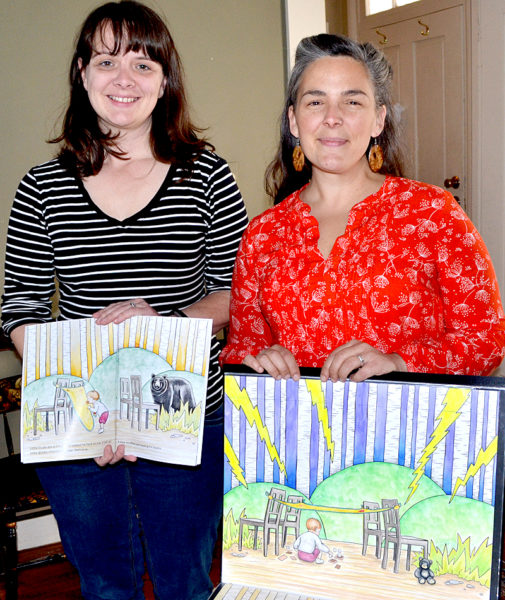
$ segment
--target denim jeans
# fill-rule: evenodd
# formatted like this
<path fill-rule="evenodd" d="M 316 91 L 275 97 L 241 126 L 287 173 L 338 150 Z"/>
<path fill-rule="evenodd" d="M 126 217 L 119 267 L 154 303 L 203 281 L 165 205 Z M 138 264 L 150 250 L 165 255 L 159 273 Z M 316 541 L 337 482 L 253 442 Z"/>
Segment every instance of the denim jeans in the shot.
<path fill-rule="evenodd" d="M 133 463 L 125 462 L 101 468 L 93 461 L 50 463 L 41 466 L 36 470 L 48 496 L 59 527 L 62 543 L 69 559 L 79 572 L 83 597 L 88 600 L 140 600 L 144 598 L 142 577 L 146 563 L 154 589 L 155 597 L 160 600 L 206 600 L 212 589 L 209 573 L 222 509 L 223 491 L 223 420 L 205 423 L 201 465 L 197 467 L 182 467 L 140 459 Z"/>

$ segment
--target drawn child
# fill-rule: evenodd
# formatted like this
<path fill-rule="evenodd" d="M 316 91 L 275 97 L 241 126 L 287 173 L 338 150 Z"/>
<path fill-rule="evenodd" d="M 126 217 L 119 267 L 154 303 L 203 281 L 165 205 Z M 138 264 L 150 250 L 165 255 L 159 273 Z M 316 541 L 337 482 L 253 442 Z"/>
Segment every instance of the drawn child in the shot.
<path fill-rule="evenodd" d="M 322 526 L 320 520 L 313 518 L 309 518 L 306 522 L 307 531 L 299 536 L 293 544 L 293 548 L 298 550 L 298 559 L 308 562 L 315 562 L 319 564 L 324 563 L 323 559 L 319 556 L 321 552 L 330 552 L 329 548 L 323 544 L 319 537 Z"/>
<path fill-rule="evenodd" d="M 89 406 L 91 412 L 97 416 L 99 424 L 99 428 L 98 433 L 103 433 L 104 429 L 104 424 L 108 421 L 109 411 L 105 404 L 99 400 L 100 397 L 98 392 L 94 390 L 87 393 L 87 403 Z"/>

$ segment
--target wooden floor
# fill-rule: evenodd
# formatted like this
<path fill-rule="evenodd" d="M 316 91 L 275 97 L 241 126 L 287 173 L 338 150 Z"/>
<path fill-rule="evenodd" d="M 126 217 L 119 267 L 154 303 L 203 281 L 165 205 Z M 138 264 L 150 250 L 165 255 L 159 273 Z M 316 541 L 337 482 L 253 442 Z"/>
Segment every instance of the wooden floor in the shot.
<path fill-rule="evenodd" d="M 18 600 L 75 600 L 82 599 L 80 591 L 79 579 L 77 573 L 67 560 L 64 561 L 21 569 L 18 578 Z M 20 562 L 27 562 L 44 556 L 62 553 L 62 548 L 60 544 L 52 544 L 43 548 L 24 551 L 20 553 Z M 210 575 L 215 586 L 220 580 L 221 548 L 218 542 L 215 552 Z M 151 583 L 146 575 L 144 586 L 144 592 L 146 600 L 154 600 L 154 596 Z M 0 577 L 0 600 L 5 600 L 5 586 L 3 577 Z"/>

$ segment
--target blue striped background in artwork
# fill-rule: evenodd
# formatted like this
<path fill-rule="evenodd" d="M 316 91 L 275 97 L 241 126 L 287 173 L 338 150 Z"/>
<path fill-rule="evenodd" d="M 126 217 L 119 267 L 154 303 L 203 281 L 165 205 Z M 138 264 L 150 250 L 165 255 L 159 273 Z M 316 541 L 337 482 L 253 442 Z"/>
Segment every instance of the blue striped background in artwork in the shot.
<path fill-rule="evenodd" d="M 304 380 L 274 381 L 271 377 L 235 376 L 240 388 L 247 390 L 253 406 L 257 406 L 264 424 L 269 423 L 269 435 L 283 462 L 286 473 L 281 470 L 277 461 L 272 462 L 265 442 L 259 436 L 255 427 L 250 426 L 243 411 L 236 408 L 229 398 L 225 397 L 225 433 L 249 482 L 269 481 L 284 484 L 309 496 L 324 479 L 347 467 L 367 461 L 367 446 L 372 449 L 368 459 L 379 463 L 394 456 L 398 465 L 415 469 L 439 422 L 439 417 L 448 388 L 434 385 L 396 384 L 377 382 L 322 384 L 331 438 L 335 446 L 333 460 L 319 416 Z M 457 477 L 464 478 L 469 467 L 474 463 L 481 448 L 485 449 L 494 438 L 498 429 L 499 390 L 473 388 L 460 411 L 462 416 L 448 427 L 438 444 L 434 454 L 426 461 L 424 472 L 450 495 Z M 458 489 L 457 494 L 494 504 L 496 469 L 496 458 Z M 239 483 L 225 458 L 225 492 Z M 248 451 L 256 460 L 246 460 Z"/>

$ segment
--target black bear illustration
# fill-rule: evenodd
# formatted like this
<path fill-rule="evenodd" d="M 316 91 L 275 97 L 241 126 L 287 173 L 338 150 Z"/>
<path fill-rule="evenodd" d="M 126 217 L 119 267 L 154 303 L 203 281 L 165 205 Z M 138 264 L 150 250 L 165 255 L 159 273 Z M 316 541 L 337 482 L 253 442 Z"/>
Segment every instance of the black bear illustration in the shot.
<path fill-rule="evenodd" d="M 159 376 L 152 374 L 151 383 L 151 392 L 154 402 L 162 405 L 167 413 L 171 410 L 174 412 L 180 410 L 183 404 L 187 404 L 191 413 L 196 406 L 191 384 L 185 379 L 180 377 L 176 378 L 169 377 L 165 375 Z"/>

